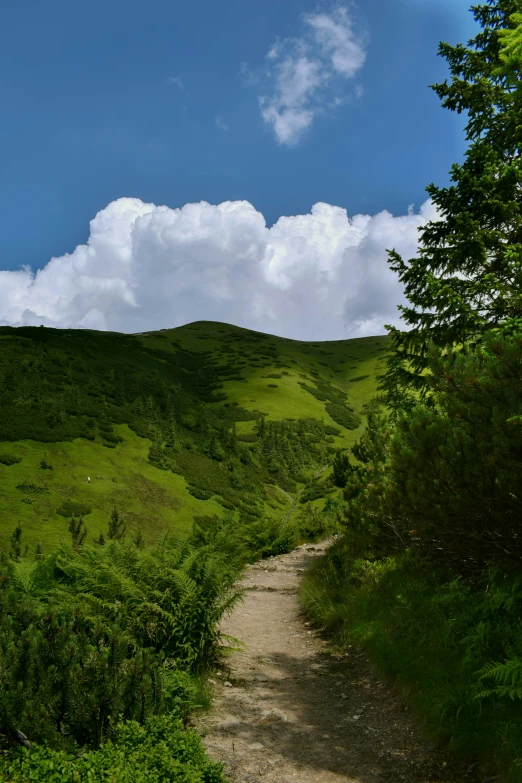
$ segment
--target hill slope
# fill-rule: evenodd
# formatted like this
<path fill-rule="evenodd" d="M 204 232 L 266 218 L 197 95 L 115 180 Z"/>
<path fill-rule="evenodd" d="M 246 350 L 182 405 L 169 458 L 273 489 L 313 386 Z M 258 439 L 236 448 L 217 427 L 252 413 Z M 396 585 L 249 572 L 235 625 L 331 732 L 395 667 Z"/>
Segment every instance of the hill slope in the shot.
<path fill-rule="evenodd" d="M 375 376 L 386 348 L 387 337 L 313 343 L 284 339 L 216 322 L 196 322 L 179 328 L 136 335 L 33 327 L 0 327 L 0 549 L 8 549 L 10 535 L 19 521 L 23 528 L 24 543 L 32 549 L 40 539 L 46 551 L 69 537 L 67 520 L 73 511 L 85 513 L 89 541 L 105 532 L 114 505 L 124 514 L 129 535 L 141 534 L 145 543 L 151 543 L 168 530 L 179 532 L 190 529 L 195 517 L 222 515 L 227 508 L 250 520 L 286 513 L 293 493 L 303 492 L 317 471 L 330 462 L 335 449 L 350 447 L 364 427 L 363 405 L 375 394 Z M 309 499 L 329 491 L 308 488 Z"/>

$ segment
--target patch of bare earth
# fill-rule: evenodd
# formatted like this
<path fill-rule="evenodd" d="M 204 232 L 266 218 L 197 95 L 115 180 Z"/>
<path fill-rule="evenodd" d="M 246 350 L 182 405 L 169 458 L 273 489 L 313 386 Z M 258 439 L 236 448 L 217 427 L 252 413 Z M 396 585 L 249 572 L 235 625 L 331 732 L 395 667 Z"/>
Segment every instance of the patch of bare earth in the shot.
<path fill-rule="evenodd" d="M 300 579 L 311 560 L 324 552 L 325 544 L 305 545 L 290 553 L 257 563 L 247 568 L 242 583 L 247 589 L 244 599 L 222 625 L 222 631 L 242 641 L 245 647 L 228 658 L 228 666 L 214 682 L 214 702 L 211 711 L 198 719 L 198 727 L 210 758 L 224 762 L 226 775 L 232 783 L 411 783 L 484 783 L 489 773 L 478 765 L 456 760 L 447 750 L 438 748 L 423 733 L 418 720 L 409 710 L 394 687 L 382 679 L 360 650 L 353 646 L 345 656 L 332 656 L 324 639 L 307 627 L 299 608 L 297 590 Z"/>

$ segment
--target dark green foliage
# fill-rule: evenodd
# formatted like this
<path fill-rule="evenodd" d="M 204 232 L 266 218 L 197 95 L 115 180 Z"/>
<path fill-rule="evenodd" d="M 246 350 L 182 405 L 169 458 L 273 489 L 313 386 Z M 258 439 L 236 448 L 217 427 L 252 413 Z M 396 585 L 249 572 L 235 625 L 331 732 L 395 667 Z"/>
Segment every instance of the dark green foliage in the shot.
<path fill-rule="evenodd" d="M 340 450 L 338 450 L 335 455 L 333 463 L 333 468 L 332 481 L 335 486 L 343 489 L 347 480 L 352 471 L 352 467 L 350 463 L 348 455 Z"/>
<path fill-rule="evenodd" d="M 213 495 L 211 491 L 203 489 L 202 488 L 190 485 L 188 487 L 188 492 L 194 497 L 201 500 L 206 500 L 210 499 Z"/>
<path fill-rule="evenodd" d="M 117 444 L 123 442 L 123 438 L 113 433 L 107 432 L 103 432 L 102 435 L 103 439 L 109 443 L 113 444 Z"/>
<path fill-rule="evenodd" d="M 327 412 L 336 423 L 350 430 L 356 429 L 362 422 L 361 417 L 353 411 L 350 410 L 345 406 L 332 403 L 326 403 L 325 407 Z"/>
<path fill-rule="evenodd" d="M 399 307 L 408 329 L 403 331 L 388 327 L 392 337 L 395 359 L 381 380 L 382 390 L 392 389 L 394 396 L 389 404 L 396 407 L 401 403 L 396 388 L 415 388 L 425 395 L 427 388 L 422 371 L 427 365 L 428 344 L 432 341 L 440 347 L 479 342 L 485 331 L 521 314 L 520 295 L 522 280 L 520 257 L 522 246 L 522 159 L 519 152 L 522 109 L 519 66 L 516 80 L 503 68 L 501 35 L 518 26 L 511 15 L 520 10 L 519 0 L 493 0 L 473 7 L 474 18 L 484 27 L 467 46 L 441 43 L 438 52 L 448 60 L 452 81 L 431 85 L 446 109 L 469 113 L 465 139 L 470 142 L 464 164 L 453 164 L 451 174 L 452 186 L 440 188 L 431 183 L 426 190 L 444 219 L 431 221 L 420 231 L 419 256 L 405 261 L 394 251 L 389 251 L 390 265 L 403 284 L 409 304 Z"/>
<path fill-rule="evenodd" d="M 370 376 L 368 375 L 363 375 L 353 378 L 349 379 L 350 382 L 356 382 L 364 380 Z"/>
<path fill-rule="evenodd" d="M 421 552 L 426 561 L 452 568 L 471 578 L 492 562 L 510 570 L 522 564 L 521 481 L 522 438 L 520 424 L 522 405 L 522 336 L 515 339 L 488 333 L 482 348 L 444 354 L 432 347 L 429 366 L 432 401 L 430 405 L 417 405 L 413 410 L 398 417 L 394 427 L 383 414 L 369 412 L 367 431 L 352 451 L 361 464 L 346 484 L 344 495 L 350 506 L 348 517 L 349 530 L 370 535 L 375 544 L 374 551 L 400 552 L 410 549 Z"/>
<path fill-rule="evenodd" d="M 309 386 L 305 383 L 300 383 L 300 386 L 321 401 L 327 400 L 332 403 L 340 405 L 347 405 L 348 395 L 340 389 L 332 385 L 328 380 L 314 380 L 315 388 Z"/>
<path fill-rule="evenodd" d="M 326 495 L 332 492 L 332 488 L 324 483 L 312 482 L 303 492 L 299 499 L 300 503 L 302 504 L 322 498 Z"/>
<path fill-rule="evenodd" d="M 222 517 L 203 515 L 194 518 L 193 542 L 200 546 L 208 546 L 217 551 L 226 553 L 229 562 L 236 565 L 278 555 L 289 551 L 305 540 L 314 540 L 338 531 L 338 526 L 332 515 L 327 512 L 323 513 L 304 507 L 294 520 L 288 514 L 281 518 L 271 517 L 258 518 L 245 514 L 243 510 L 227 513 Z"/>
<path fill-rule="evenodd" d="M 40 462 L 40 468 L 43 470 L 52 470 L 54 469 L 52 464 L 48 463 L 45 459 L 42 459 Z"/>
<path fill-rule="evenodd" d="M 10 544 L 9 555 L 11 559 L 16 561 L 20 559 L 22 552 L 22 535 L 23 531 L 20 523 L 18 523 L 10 538 Z"/>
<path fill-rule="evenodd" d="M 91 513 L 92 508 L 86 504 L 73 501 L 65 501 L 56 511 L 57 514 L 65 518 L 69 518 L 72 516 L 84 517 Z"/>
<path fill-rule="evenodd" d="M 167 430 L 165 438 L 165 449 L 172 451 L 176 451 L 179 446 L 179 440 L 175 422 L 176 421 L 172 420 L 167 424 Z"/>
<path fill-rule="evenodd" d="M 278 388 L 278 385 L 276 384 L 267 384 L 267 387 L 274 388 Z"/>
<path fill-rule="evenodd" d="M 20 491 L 32 494 L 49 494 L 47 488 L 39 485 L 36 485 L 30 482 L 23 482 L 16 485 L 16 489 L 20 490 Z"/>
<path fill-rule="evenodd" d="M 328 435 L 333 436 L 337 436 L 341 434 L 341 430 L 338 428 L 331 425 L 325 425 L 324 428 L 325 434 Z"/>
<path fill-rule="evenodd" d="M 391 446 L 392 472 L 389 479 L 394 483 L 393 502 L 402 517 L 407 506 L 409 518 L 415 521 L 419 539 L 416 545 L 423 548 L 442 546 L 441 557 L 457 563 L 458 567 L 465 570 L 483 567 L 486 561 L 519 567 L 522 562 L 522 486 L 520 465 L 522 458 L 522 434 L 519 414 L 522 409 L 522 336 L 514 340 L 487 334 L 483 348 L 442 357 L 436 350 L 430 354 L 431 386 L 436 407 L 419 407 L 398 422 L 398 433 Z"/>
<path fill-rule="evenodd" d="M 182 708 L 182 680 L 178 670 L 195 671 L 211 662 L 216 657 L 219 635 L 215 625 L 234 597 L 231 589 L 236 573 L 215 553 L 194 550 L 189 544 L 164 541 L 161 546 L 146 552 L 131 544 L 125 546 L 114 541 L 103 547 L 81 549 L 76 553 L 64 550 L 34 564 L 11 563 L 0 578 L 0 662 L 4 686 L 0 692 L 0 731 L 4 737 L 13 738 L 17 729 L 36 742 L 48 741 L 51 745 L 73 750 L 76 743 L 95 747 L 112 734 L 119 716 L 142 723 L 151 715 Z"/>
<path fill-rule="evenodd" d="M 84 330 L 65 330 L 45 329 L 47 339 L 41 340 L 38 329 L 0 327 L 0 335 L 12 335 L 15 339 L 3 339 L 0 360 L 0 404 L 3 414 L 0 423 L 0 440 L 30 439 L 44 441 L 69 440 L 76 437 L 92 438 L 95 421 L 106 446 L 116 445 L 121 439 L 112 430 L 113 423 L 128 423 L 139 435 L 146 435 L 146 421 L 158 424 L 174 414 L 178 420 L 190 410 L 211 419 L 211 411 L 203 411 L 199 399 L 218 399 L 214 392 L 219 388 L 209 353 L 195 354 L 182 350 L 175 353 L 143 347 L 135 336 Z"/>
<path fill-rule="evenodd" d="M 77 551 L 83 544 L 87 535 L 87 530 L 82 517 L 76 519 L 73 515 L 69 522 L 68 528 L 71 535 L 73 550 Z"/>
<path fill-rule="evenodd" d="M 328 399 L 325 393 L 319 390 L 309 386 L 303 382 L 298 383 L 303 389 L 307 391 L 311 394 L 317 399 L 321 401 L 325 401 Z"/>
<path fill-rule="evenodd" d="M 218 437 L 217 433 L 214 432 L 211 437 L 207 445 L 204 449 L 204 454 L 211 459 L 219 462 L 223 460 L 225 456 L 225 451 Z"/>
<path fill-rule="evenodd" d="M 231 421 L 254 421 L 262 417 L 258 411 L 250 411 L 241 407 L 237 401 L 233 401 L 229 403 L 226 403 L 220 413 L 223 419 Z M 215 415 L 218 415 L 217 411 Z"/>
<path fill-rule="evenodd" d="M 21 458 L 15 456 L 15 455 L 7 453 L 0 453 L 0 464 L 5 464 L 3 465 L 9 466 L 20 463 L 22 461 Z"/>
<path fill-rule="evenodd" d="M 259 458 L 266 467 L 269 476 L 276 478 L 281 487 L 293 491 L 286 486 L 290 476 L 296 477 L 302 473 L 303 469 L 317 465 L 316 459 L 325 455 L 325 424 L 313 419 L 301 419 L 295 422 L 289 420 L 280 422 L 265 421 L 263 417 L 257 424 L 256 432 L 261 441 L 258 451 Z"/>
<path fill-rule="evenodd" d="M 108 534 L 108 538 L 114 540 L 121 540 L 125 537 L 126 529 L 126 524 L 124 520 L 120 517 L 118 509 L 114 507 L 111 513 L 111 517 L 109 521 Z"/>

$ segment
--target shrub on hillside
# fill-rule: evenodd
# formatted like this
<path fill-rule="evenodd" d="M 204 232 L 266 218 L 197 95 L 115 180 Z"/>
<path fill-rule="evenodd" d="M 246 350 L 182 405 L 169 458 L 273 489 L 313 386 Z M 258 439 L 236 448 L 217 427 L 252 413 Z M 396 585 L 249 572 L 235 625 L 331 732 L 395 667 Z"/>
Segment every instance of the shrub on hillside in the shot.
<path fill-rule="evenodd" d="M 211 498 L 213 494 L 211 491 L 205 490 L 199 487 L 189 485 L 187 489 L 190 494 L 197 499 L 202 500 L 207 500 Z"/>
<path fill-rule="evenodd" d="M 350 430 L 357 429 L 363 421 L 358 414 L 344 406 L 333 403 L 326 403 L 325 407 L 328 413 L 336 423 Z"/>
<path fill-rule="evenodd" d="M 3 465 L 9 466 L 20 463 L 22 461 L 21 458 L 9 453 L 3 452 L 0 455 L 0 464 L 5 464 Z"/>
<path fill-rule="evenodd" d="M 56 511 L 57 514 L 65 518 L 76 517 L 83 517 L 88 515 L 92 512 L 92 508 L 87 504 L 75 501 L 65 501 Z"/>

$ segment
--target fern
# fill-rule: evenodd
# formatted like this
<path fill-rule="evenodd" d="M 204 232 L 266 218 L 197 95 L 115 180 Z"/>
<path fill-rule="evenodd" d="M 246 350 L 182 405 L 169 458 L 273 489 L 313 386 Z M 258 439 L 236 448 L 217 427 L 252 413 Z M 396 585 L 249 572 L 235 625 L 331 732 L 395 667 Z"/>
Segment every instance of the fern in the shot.
<path fill-rule="evenodd" d="M 483 690 L 476 694 L 474 700 L 482 700 L 493 695 L 499 698 L 509 697 L 511 700 L 522 699 L 522 661 L 516 657 L 506 661 L 505 663 L 488 663 L 482 669 L 475 673 L 479 675 L 478 682 L 482 683 L 484 680 L 491 679 L 496 683 L 495 687 Z"/>
<path fill-rule="evenodd" d="M 25 595 L 31 596 L 35 594 L 37 581 L 37 563 L 16 562 L 12 562 L 10 566 L 10 574 L 14 587 Z"/>

